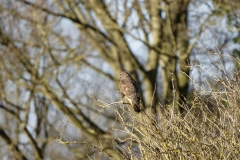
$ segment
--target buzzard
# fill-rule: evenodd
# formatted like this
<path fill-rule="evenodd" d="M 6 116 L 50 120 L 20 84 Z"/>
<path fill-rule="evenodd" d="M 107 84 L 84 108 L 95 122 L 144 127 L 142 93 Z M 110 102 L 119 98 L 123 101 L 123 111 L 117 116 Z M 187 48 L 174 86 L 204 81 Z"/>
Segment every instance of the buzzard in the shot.
<path fill-rule="evenodd" d="M 124 71 L 120 73 L 120 81 L 119 85 L 121 97 L 121 100 L 124 97 L 126 97 L 129 102 L 133 107 L 135 112 L 139 113 L 141 111 L 140 108 L 140 95 L 138 86 L 136 81 L 125 71 Z"/>

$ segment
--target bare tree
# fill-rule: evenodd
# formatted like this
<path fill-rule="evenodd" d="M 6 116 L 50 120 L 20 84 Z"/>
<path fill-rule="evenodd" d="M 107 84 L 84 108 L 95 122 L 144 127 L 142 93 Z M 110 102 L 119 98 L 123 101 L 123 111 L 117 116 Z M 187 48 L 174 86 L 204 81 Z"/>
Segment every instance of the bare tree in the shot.
<path fill-rule="evenodd" d="M 138 83 L 140 87 L 144 113 L 149 109 L 155 116 L 159 111 L 160 105 L 173 105 L 182 113 L 187 109 L 185 104 L 189 93 L 190 53 L 196 50 L 202 35 L 216 25 L 220 15 L 224 14 L 215 11 L 224 11 L 221 7 L 212 9 L 209 2 L 186 0 L 173 1 L 167 0 L 135 0 L 129 1 L 77 0 L 32 1 L 20 0 L 1 0 L 0 43 L 1 43 L 0 54 L 1 61 L 0 68 L 1 103 L 2 117 L 11 124 L 5 125 L 1 122 L 0 133 L 1 139 L 9 146 L 13 157 L 17 159 L 42 159 L 56 152 L 55 158 L 59 155 L 64 157 L 64 153 L 57 152 L 50 141 L 59 136 L 60 130 L 66 123 L 59 120 L 66 116 L 73 127 L 63 133 L 71 135 L 71 129 L 76 128 L 79 132 L 75 137 L 84 143 L 84 150 L 79 156 L 72 146 L 66 152 L 74 157 L 85 158 L 97 152 L 99 156 L 107 155 L 118 160 L 125 151 L 120 147 L 125 143 L 115 138 L 115 132 L 111 127 L 113 123 L 121 124 L 121 119 L 116 120 L 115 111 L 124 106 L 117 103 L 104 103 L 99 99 L 106 97 L 106 101 L 116 101 L 120 100 L 114 86 L 119 82 L 119 75 L 122 70 L 128 71 Z M 193 11 L 194 7 L 205 5 L 207 11 L 205 15 Z M 219 46 L 231 42 L 228 36 L 224 38 L 219 37 Z M 104 109 L 104 105 L 109 106 L 105 113 L 98 109 Z M 233 13 L 236 17 L 239 10 L 235 8 Z M 155 122 L 155 117 L 149 116 L 149 120 Z M 219 2 L 212 1 L 214 6 L 219 6 Z M 140 47 L 132 46 L 135 41 Z M 145 139 L 139 131 L 139 138 Z M 61 143 L 69 142 L 60 138 Z M 83 145 L 83 143 L 75 143 L 75 145 Z M 101 107 L 96 109 L 99 102 Z M 99 116 L 93 118 L 95 114 Z M 21 133 L 25 137 L 20 137 Z M 235 7 L 226 2 L 230 6 Z"/>

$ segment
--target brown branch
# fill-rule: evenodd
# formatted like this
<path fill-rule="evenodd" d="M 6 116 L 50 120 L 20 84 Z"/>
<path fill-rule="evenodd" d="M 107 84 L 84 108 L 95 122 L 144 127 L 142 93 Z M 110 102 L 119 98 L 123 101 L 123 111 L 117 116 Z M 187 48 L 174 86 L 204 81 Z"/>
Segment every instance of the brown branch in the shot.
<path fill-rule="evenodd" d="M 106 73 L 102 70 L 96 67 L 88 62 L 84 59 L 81 61 L 91 68 L 97 72 L 103 75 L 109 79 L 115 81 L 117 80 L 111 75 L 107 73 Z"/>
<path fill-rule="evenodd" d="M 4 130 L 0 128 L 0 136 L 3 140 L 8 146 L 10 148 L 14 151 L 13 152 L 13 155 L 15 158 L 21 160 L 19 159 L 27 160 L 27 159 L 23 153 L 19 148 L 18 145 L 14 144 L 13 143 L 11 139 L 8 135 Z M 14 152 L 18 152 L 16 153 L 14 153 Z"/>

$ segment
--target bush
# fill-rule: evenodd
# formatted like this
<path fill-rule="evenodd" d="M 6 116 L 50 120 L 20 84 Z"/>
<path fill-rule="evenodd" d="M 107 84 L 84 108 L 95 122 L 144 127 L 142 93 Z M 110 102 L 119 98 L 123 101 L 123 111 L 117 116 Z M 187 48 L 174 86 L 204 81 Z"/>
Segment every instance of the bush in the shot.
<path fill-rule="evenodd" d="M 193 93 L 192 99 L 183 107 L 187 109 L 185 116 L 180 115 L 176 110 L 174 106 L 163 107 L 160 105 L 156 107 L 159 108 L 159 114 L 157 118 L 145 112 L 135 116 L 122 107 L 122 110 L 117 112 L 118 121 L 122 125 L 114 125 L 112 129 L 124 135 L 116 137 L 112 146 L 114 147 L 122 159 L 149 159 L 153 160 L 164 159 L 240 159 L 240 99 L 238 75 L 236 71 L 231 76 L 217 66 L 222 64 L 218 64 L 214 67 L 223 75 L 212 75 L 211 79 L 206 77 L 207 86 L 213 86 L 214 83 L 221 87 L 209 88 L 202 90 L 193 89 L 192 93 Z"/>

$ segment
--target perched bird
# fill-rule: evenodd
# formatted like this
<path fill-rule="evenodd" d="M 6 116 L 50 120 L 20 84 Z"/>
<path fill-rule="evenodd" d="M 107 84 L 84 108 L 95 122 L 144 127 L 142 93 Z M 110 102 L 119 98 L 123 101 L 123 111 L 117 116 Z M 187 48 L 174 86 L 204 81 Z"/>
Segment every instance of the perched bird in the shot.
<path fill-rule="evenodd" d="M 135 112 L 139 113 L 141 111 L 140 108 L 140 95 L 138 86 L 136 81 L 125 71 L 124 71 L 120 73 L 120 81 L 119 85 L 121 97 L 121 99 L 125 97 L 126 97 L 129 102 L 133 107 L 135 111 Z"/>

